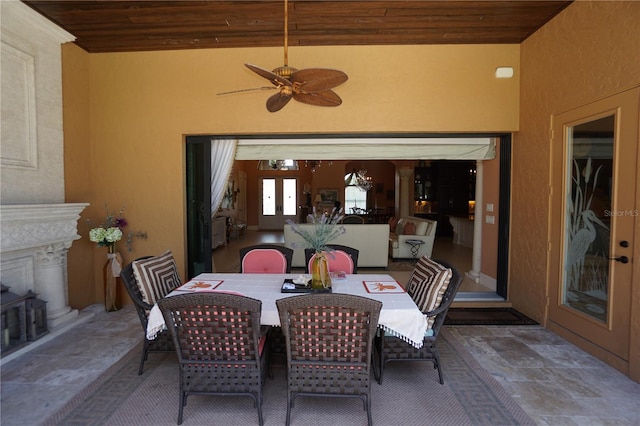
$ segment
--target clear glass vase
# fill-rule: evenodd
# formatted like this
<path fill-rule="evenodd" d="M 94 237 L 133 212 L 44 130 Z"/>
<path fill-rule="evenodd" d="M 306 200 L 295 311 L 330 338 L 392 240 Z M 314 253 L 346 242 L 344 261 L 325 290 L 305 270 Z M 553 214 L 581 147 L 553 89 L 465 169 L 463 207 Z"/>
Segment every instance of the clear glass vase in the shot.
<path fill-rule="evenodd" d="M 325 252 L 317 252 L 312 262 L 311 271 L 312 275 L 311 284 L 312 289 L 317 290 L 324 290 L 331 289 L 331 279 L 328 264 L 328 260 Z"/>

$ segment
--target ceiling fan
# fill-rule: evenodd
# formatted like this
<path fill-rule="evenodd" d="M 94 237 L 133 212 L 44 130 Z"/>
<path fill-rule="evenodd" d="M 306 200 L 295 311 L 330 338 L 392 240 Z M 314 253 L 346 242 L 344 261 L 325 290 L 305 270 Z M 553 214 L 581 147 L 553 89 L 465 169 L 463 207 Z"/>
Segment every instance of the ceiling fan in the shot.
<path fill-rule="evenodd" d="M 224 94 L 255 90 L 277 90 L 277 93 L 269 97 L 266 103 L 267 111 L 276 112 L 280 110 L 292 99 L 311 105 L 330 107 L 338 106 L 342 103 L 341 99 L 332 89 L 348 80 L 348 76 L 343 72 L 338 70 L 321 68 L 311 68 L 300 70 L 288 66 L 288 0 L 284 0 L 284 66 L 276 68 L 272 72 L 252 64 L 244 64 L 250 70 L 270 81 L 273 86 L 219 93 L 220 95 Z"/>

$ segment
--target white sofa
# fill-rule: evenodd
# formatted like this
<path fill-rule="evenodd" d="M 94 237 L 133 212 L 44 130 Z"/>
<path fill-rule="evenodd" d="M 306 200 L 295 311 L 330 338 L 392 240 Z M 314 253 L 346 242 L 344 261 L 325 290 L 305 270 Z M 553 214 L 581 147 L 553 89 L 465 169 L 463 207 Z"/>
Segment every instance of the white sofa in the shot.
<path fill-rule="evenodd" d="M 404 217 L 400 218 L 396 226 L 396 232 L 389 232 L 389 251 L 393 259 L 412 258 L 411 245 L 405 241 L 409 240 L 420 240 L 425 243 L 420 245 L 416 258 L 420 258 L 426 255 L 431 258 L 436 233 L 437 221 L 410 216 L 412 217 Z M 409 221 L 415 225 L 415 234 L 408 235 L 404 233 L 405 226 Z"/>
<path fill-rule="evenodd" d="M 388 263 L 389 247 L 388 243 L 389 233 L 389 224 L 343 224 L 346 232 L 330 242 L 330 244 L 338 244 L 352 247 L 359 250 L 358 261 L 357 267 L 387 267 Z M 294 249 L 294 253 L 292 261 L 292 267 L 305 268 L 305 260 L 304 251 L 305 243 L 302 237 L 293 231 L 291 225 L 284 224 L 284 246 Z M 298 224 L 302 228 L 315 226 L 311 224 Z"/>

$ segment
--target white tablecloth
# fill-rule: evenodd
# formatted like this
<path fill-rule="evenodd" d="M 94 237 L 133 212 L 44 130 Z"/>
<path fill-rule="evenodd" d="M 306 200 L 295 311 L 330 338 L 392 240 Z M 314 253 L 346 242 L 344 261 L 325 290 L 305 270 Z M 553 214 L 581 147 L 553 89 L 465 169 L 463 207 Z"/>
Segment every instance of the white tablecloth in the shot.
<path fill-rule="evenodd" d="M 427 329 L 427 320 L 407 293 L 383 292 L 369 293 L 363 284 L 364 281 L 396 282 L 393 278 L 386 274 L 355 274 L 348 275 L 345 281 L 334 281 L 332 287 L 333 293 L 342 293 L 362 296 L 381 301 L 383 305 L 379 319 L 379 325 L 386 331 L 405 340 L 418 349 L 422 346 L 424 334 Z M 262 308 L 261 321 L 262 325 L 280 326 L 278 311 L 275 303 L 277 299 L 299 295 L 301 293 L 281 293 L 281 288 L 285 278 L 297 278 L 297 274 L 244 274 L 234 273 L 230 274 L 210 273 L 197 275 L 191 282 L 201 280 L 211 281 L 222 280 L 222 283 L 214 290 L 221 291 L 233 291 L 262 301 Z M 159 332 L 165 329 L 164 319 L 157 304 L 150 311 L 148 320 L 147 339 L 154 339 Z M 186 293 L 180 289 L 176 289 L 169 296 Z"/>

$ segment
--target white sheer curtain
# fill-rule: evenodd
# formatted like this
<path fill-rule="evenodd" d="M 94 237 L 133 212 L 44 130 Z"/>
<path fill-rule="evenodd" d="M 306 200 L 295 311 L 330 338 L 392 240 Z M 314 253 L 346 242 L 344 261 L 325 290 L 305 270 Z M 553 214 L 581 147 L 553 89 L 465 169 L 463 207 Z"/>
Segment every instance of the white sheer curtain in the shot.
<path fill-rule="evenodd" d="M 237 139 L 211 139 L 211 216 L 214 217 L 222 201 L 226 188 L 228 179 L 231 171 L 235 157 L 237 143 Z"/>

